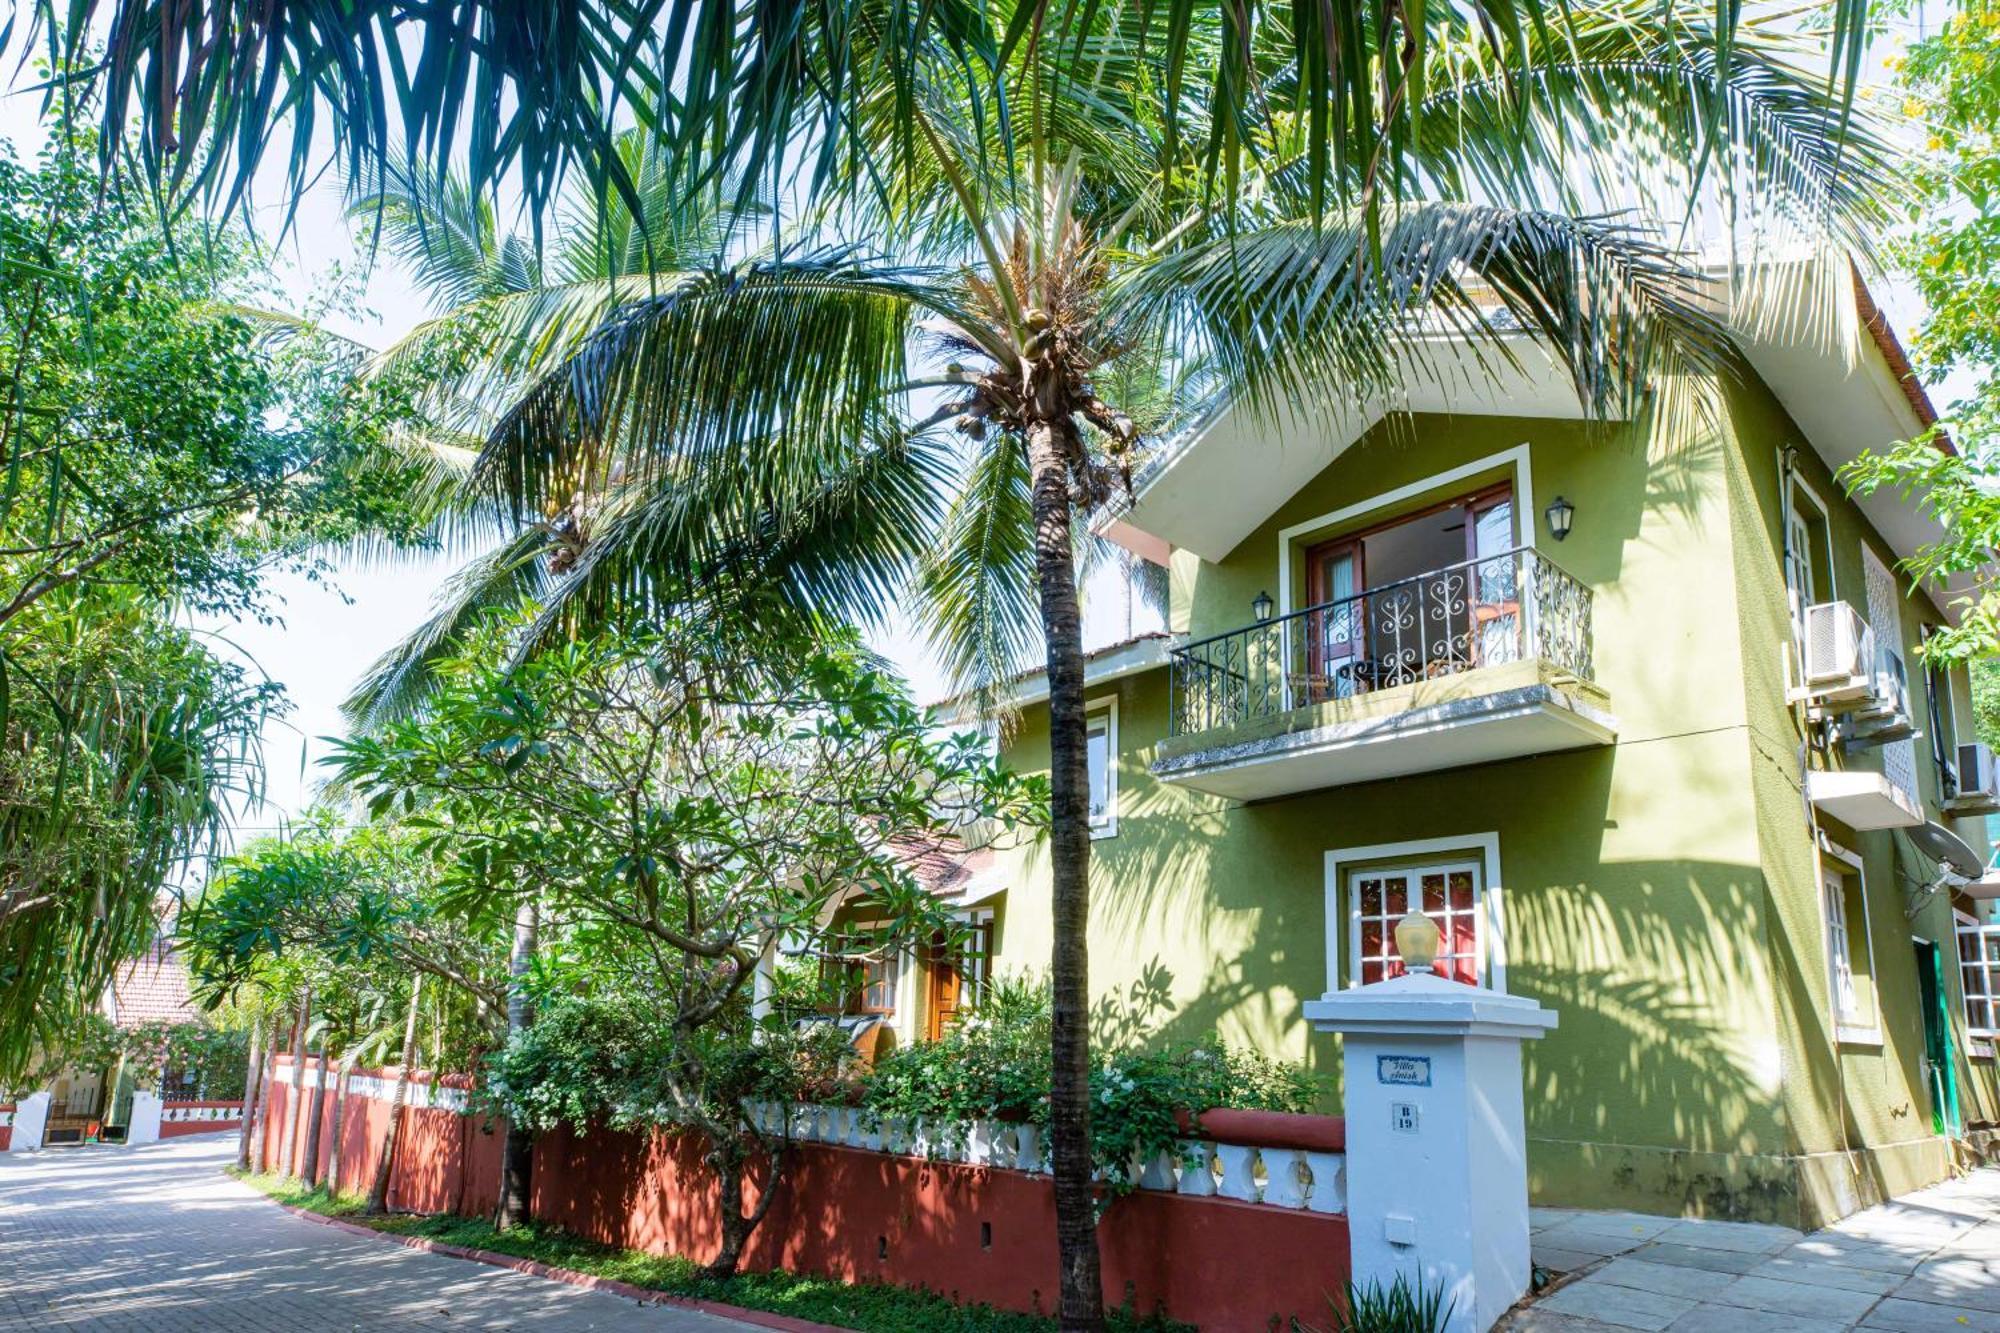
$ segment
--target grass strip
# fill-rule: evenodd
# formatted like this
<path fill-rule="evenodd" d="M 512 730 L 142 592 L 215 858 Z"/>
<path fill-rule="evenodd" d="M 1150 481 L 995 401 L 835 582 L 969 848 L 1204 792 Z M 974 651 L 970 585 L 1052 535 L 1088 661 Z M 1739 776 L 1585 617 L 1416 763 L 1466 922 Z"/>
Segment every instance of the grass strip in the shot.
<path fill-rule="evenodd" d="M 505 1254 L 674 1295 L 803 1319 L 867 1333 L 1052 1333 L 1058 1324 L 1052 1317 L 999 1310 L 984 1304 L 961 1305 L 939 1293 L 878 1283 L 850 1284 L 829 1278 L 778 1271 L 739 1274 L 725 1279 L 709 1277 L 689 1258 L 617 1248 L 538 1224 L 498 1231 L 486 1220 L 445 1215 L 392 1214 L 367 1217 L 363 1197 L 307 1188 L 297 1179 L 231 1170 L 231 1174 L 281 1203 L 387 1233 Z M 1125 1309 L 1108 1314 L 1110 1333 L 1191 1333 L 1191 1326 L 1157 1318 L 1139 1318 Z"/>

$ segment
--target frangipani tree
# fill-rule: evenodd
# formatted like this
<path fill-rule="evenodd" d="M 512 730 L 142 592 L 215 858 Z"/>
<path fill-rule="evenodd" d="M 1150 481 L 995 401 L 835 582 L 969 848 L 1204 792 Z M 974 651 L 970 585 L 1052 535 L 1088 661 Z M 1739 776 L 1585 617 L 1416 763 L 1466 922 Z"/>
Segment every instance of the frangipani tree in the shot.
<path fill-rule="evenodd" d="M 342 779 L 381 812 L 399 808 L 447 864 L 451 900 L 504 916 L 530 896 L 568 923 L 570 966 L 549 968 L 541 986 L 558 1024 L 554 1034 L 517 1033 L 497 1071 L 511 1116 L 542 1119 L 559 1094 L 522 1086 L 521 1069 L 578 1068 L 563 1052 L 601 1024 L 567 1000 L 646 1014 L 644 1091 L 605 1109 L 622 1125 L 673 1125 L 697 1134 L 720 1183 L 722 1248 L 711 1270 L 732 1273 L 783 1172 L 782 1144 L 773 1145 L 761 1203 L 745 1212 L 745 1182 L 759 1136 L 744 1114 L 738 1073 L 750 1028 L 752 981 L 760 961 L 782 939 L 821 940 L 841 905 L 858 895 L 885 926 L 876 947 L 902 949 L 960 929 L 908 868 L 913 853 L 944 854 L 967 821 L 1032 819 L 1043 791 L 995 767 L 974 735 L 934 739 L 900 687 L 851 646 L 772 640 L 768 624 L 704 625 L 669 619 L 656 628 L 604 631 L 511 666 L 485 635 L 453 662 L 422 715 L 344 742 L 333 761 Z M 585 1068 L 585 1083 L 636 1072 L 621 1068 Z"/>

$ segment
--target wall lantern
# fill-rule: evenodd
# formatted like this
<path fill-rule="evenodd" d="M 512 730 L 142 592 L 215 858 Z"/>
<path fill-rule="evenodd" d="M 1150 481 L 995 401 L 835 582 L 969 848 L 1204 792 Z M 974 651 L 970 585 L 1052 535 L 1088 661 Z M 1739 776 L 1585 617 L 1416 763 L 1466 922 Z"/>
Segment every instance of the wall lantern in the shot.
<path fill-rule="evenodd" d="M 1544 513 L 1551 536 L 1559 543 L 1569 535 L 1576 507 L 1559 494 L 1548 506 Z"/>
<path fill-rule="evenodd" d="M 1253 615 L 1257 623 L 1263 623 L 1269 621 L 1274 611 L 1274 603 L 1267 591 L 1260 591 L 1252 605 Z"/>

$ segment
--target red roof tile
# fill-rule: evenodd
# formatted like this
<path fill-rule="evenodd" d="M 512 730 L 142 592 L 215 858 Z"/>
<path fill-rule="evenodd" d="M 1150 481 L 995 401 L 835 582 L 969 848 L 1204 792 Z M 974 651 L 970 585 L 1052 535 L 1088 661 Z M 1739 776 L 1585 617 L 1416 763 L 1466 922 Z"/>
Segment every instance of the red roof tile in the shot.
<path fill-rule="evenodd" d="M 118 973 L 112 988 L 112 1017 L 118 1027 L 129 1028 L 152 1022 L 178 1022 L 191 1020 L 198 1015 L 190 1002 L 189 977 L 185 966 L 174 952 L 170 942 L 162 935 L 142 957 L 128 964 Z"/>

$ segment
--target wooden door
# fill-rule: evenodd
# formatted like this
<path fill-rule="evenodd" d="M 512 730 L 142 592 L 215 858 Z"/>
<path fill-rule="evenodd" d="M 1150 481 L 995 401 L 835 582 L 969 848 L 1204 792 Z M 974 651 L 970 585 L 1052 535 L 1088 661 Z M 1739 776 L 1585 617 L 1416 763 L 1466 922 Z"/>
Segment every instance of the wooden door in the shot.
<path fill-rule="evenodd" d="M 940 935 L 934 939 L 929 956 L 926 1013 L 926 1035 L 929 1040 L 938 1040 L 956 1023 L 965 1002 L 964 973 L 959 956 Z"/>
<path fill-rule="evenodd" d="M 1347 696 L 1357 692 L 1357 672 L 1365 636 L 1365 604 L 1359 597 L 1365 582 L 1362 547 L 1359 538 L 1327 544 L 1309 553 L 1310 603 L 1315 609 L 1304 618 L 1309 677 L 1301 702 L 1319 702 Z"/>

